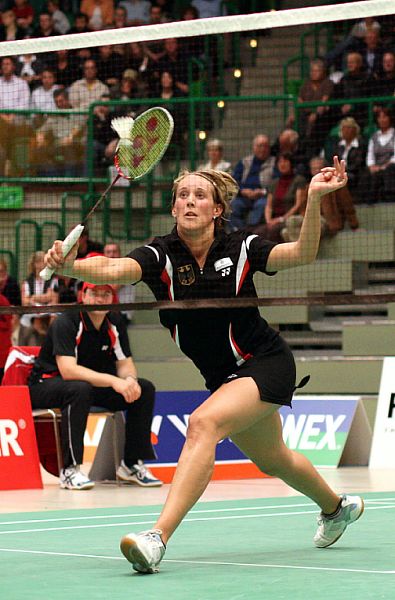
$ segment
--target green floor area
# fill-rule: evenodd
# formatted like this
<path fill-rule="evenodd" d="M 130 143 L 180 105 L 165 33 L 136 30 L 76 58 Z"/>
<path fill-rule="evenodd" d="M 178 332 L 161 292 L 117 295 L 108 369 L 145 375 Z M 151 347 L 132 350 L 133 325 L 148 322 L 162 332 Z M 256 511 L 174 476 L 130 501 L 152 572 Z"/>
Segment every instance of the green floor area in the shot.
<path fill-rule="evenodd" d="M 136 599 L 147 600 L 165 598 L 169 600 L 305 600 L 394 599 L 395 593 L 395 493 L 365 494 L 366 510 L 361 519 L 350 527 L 336 545 L 324 550 L 314 549 L 312 542 L 315 526 L 316 506 L 304 497 L 259 499 L 243 501 L 200 503 L 190 513 L 170 543 L 159 574 L 147 576 L 134 573 L 118 550 L 119 539 L 125 533 L 149 528 L 159 511 L 159 507 L 132 507 L 109 509 L 54 511 L 0 515 L 0 600 L 42 599 L 55 600 Z"/>

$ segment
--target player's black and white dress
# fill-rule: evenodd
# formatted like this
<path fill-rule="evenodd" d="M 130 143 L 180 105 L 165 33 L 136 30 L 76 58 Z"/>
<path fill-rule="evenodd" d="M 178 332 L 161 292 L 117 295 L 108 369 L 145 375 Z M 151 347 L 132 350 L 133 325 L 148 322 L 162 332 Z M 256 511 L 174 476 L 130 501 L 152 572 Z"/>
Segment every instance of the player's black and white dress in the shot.
<path fill-rule="evenodd" d="M 208 389 L 213 391 L 226 382 L 239 377 L 253 377 L 260 391 L 261 399 L 272 403 L 290 405 L 295 385 L 295 364 L 291 351 L 279 335 L 261 316 L 257 307 L 225 308 L 220 309 L 160 310 L 160 319 L 182 351 L 193 361 L 203 375 Z M 138 262 L 142 270 L 142 280 L 149 286 L 157 300 L 182 300 L 216 298 L 257 297 L 252 275 L 258 270 L 272 276 L 266 270 L 267 259 L 274 244 L 257 235 L 242 231 L 229 234 L 218 232 L 208 254 L 204 267 L 200 268 L 187 246 L 182 242 L 175 228 L 169 235 L 157 237 L 147 245 L 133 250 L 128 256 Z"/>

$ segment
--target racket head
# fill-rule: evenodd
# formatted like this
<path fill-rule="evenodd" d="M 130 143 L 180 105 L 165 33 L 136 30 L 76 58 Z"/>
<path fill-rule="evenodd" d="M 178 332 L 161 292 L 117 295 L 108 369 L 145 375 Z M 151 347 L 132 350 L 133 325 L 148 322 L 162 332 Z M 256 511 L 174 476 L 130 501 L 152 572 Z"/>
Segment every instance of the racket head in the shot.
<path fill-rule="evenodd" d="M 137 180 L 148 174 L 162 158 L 169 145 L 172 135 L 174 127 L 174 122 L 172 116 L 166 109 L 159 107 L 154 107 L 146 111 L 137 117 L 134 122 L 128 139 L 124 138 L 120 139 L 117 146 L 114 159 L 114 163 L 118 173 L 124 178 L 131 180 Z"/>

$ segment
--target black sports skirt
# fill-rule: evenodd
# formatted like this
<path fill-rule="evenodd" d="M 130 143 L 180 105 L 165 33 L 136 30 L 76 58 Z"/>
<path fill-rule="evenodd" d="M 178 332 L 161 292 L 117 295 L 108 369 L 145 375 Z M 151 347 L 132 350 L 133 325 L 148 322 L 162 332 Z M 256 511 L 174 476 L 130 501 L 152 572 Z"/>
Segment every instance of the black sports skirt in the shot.
<path fill-rule="evenodd" d="M 293 394 L 296 388 L 295 384 L 296 378 L 296 369 L 293 355 L 288 345 L 282 338 L 278 336 L 275 341 L 271 349 L 260 352 L 259 348 L 254 352 L 254 356 L 238 367 L 224 379 L 223 383 L 228 383 L 236 379 L 247 377 L 251 377 L 255 382 L 259 390 L 261 400 L 270 403 L 281 405 L 291 406 Z M 308 379 L 305 378 L 298 387 L 303 387 Z"/>

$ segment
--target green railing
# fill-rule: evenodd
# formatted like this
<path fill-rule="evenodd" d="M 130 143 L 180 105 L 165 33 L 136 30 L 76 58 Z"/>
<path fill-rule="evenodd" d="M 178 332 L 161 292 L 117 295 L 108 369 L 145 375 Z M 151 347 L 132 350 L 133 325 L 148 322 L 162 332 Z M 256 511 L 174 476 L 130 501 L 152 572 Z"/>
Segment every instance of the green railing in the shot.
<path fill-rule="evenodd" d="M 330 22 L 325 24 L 315 25 L 310 28 L 301 34 L 300 39 L 300 49 L 298 54 L 288 59 L 283 66 L 283 89 L 284 93 L 290 93 L 296 95 L 303 80 L 307 79 L 309 72 L 309 65 L 311 60 L 322 55 L 320 48 L 322 41 L 322 34 L 325 35 L 325 54 L 333 47 L 333 26 Z M 289 73 L 289 68 L 297 62 L 299 66 L 299 72 L 297 78 L 290 78 Z M 312 48 L 312 52 L 309 51 L 308 44 L 309 38 L 313 38 Z"/>
<path fill-rule="evenodd" d="M 171 184 L 174 176 L 178 173 L 182 156 L 190 169 L 194 169 L 198 159 L 202 158 L 205 142 L 198 140 L 196 128 L 198 121 L 195 113 L 202 107 L 213 115 L 214 124 L 218 129 L 222 112 L 227 110 L 231 104 L 258 102 L 265 111 L 265 105 L 282 103 L 285 112 L 289 104 L 294 109 L 297 129 L 299 113 L 303 109 L 325 105 L 331 107 L 340 106 L 346 104 L 366 106 L 367 120 L 367 130 L 373 127 L 375 115 L 373 106 L 378 105 L 395 104 L 395 96 L 383 96 L 355 99 L 344 99 L 331 100 L 324 103 L 319 101 L 299 103 L 296 95 L 283 94 L 265 96 L 259 95 L 243 97 L 231 96 L 225 98 L 221 96 L 197 98 L 192 97 L 161 101 L 162 106 L 168 106 L 176 117 L 178 104 L 185 103 L 188 115 L 188 134 L 186 151 L 177 146 L 173 148 L 172 160 L 167 162 L 165 155 L 161 167 L 141 180 L 124 188 L 115 188 L 112 194 L 107 197 L 102 210 L 97 216 L 101 215 L 102 241 L 110 239 L 125 240 L 141 240 L 149 238 L 152 234 L 151 225 L 153 214 L 168 212 Z M 10 259 L 10 271 L 18 273 L 20 257 L 27 252 L 26 246 L 33 250 L 43 249 L 53 237 L 63 238 L 72 224 L 82 221 L 104 187 L 108 182 L 108 176 L 100 178 L 65 179 L 61 181 L 86 182 L 85 191 L 69 191 L 62 196 L 59 219 L 59 223 L 47 219 L 41 223 L 36 219 L 22 218 L 15 223 L 15 247 L 2 250 Z M 14 178 L 17 183 L 37 181 L 34 177 Z M 88 112 L 88 124 L 93 118 L 93 105 Z M 220 109 L 216 106 L 220 99 L 225 102 L 225 107 Z M 93 132 L 88 128 L 88 151 L 92 146 L 89 136 Z M 157 104 L 156 99 L 146 101 L 147 106 Z M 53 179 L 39 179 L 52 183 Z M 164 164 L 169 169 L 163 172 Z"/>
<path fill-rule="evenodd" d="M 295 129 L 297 129 L 298 131 L 299 111 L 306 108 L 316 108 L 319 106 L 325 106 L 332 107 L 341 106 L 346 104 L 355 106 L 356 105 L 366 105 L 368 112 L 368 120 L 366 126 L 367 128 L 371 128 L 374 126 L 375 120 L 374 106 L 378 104 L 381 105 L 388 105 L 395 104 L 395 96 L 377 96 L 373 97 L 351 99 L 343 98 L 325 101 L 312 101 L 299 103 L 297 98 L 294 98 Z"/>

